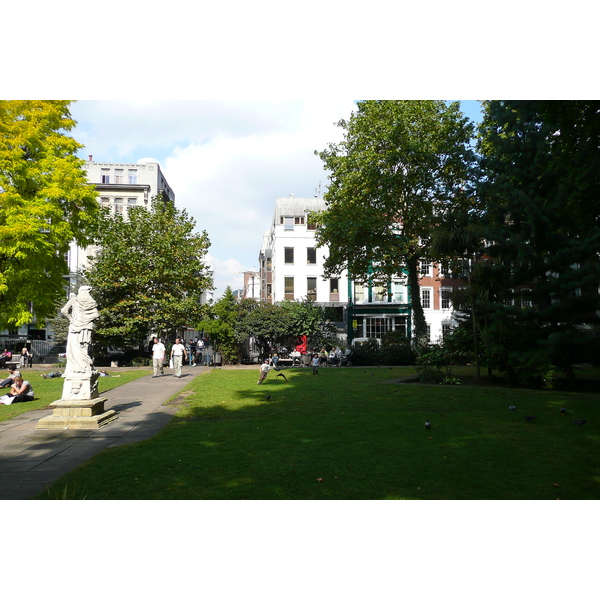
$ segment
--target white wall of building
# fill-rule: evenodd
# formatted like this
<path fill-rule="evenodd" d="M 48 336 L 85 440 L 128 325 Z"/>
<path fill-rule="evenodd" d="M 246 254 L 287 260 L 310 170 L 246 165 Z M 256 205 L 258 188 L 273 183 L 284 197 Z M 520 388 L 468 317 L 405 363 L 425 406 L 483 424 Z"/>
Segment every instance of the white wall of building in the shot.
<path fill-rule="evenodd" d="M 347 272 L 343 271 L 337 278 L 323 278 L 324 263 L 328 253 L 328 248 L 316 248 L 315 231 L 311 229 L 308 220 L 308 211 L 317 211 L 326 208 L 323 198 L 301 198 L 289 197 L 276 199 L 276 205 L 270 230 L 264 234 L 261 258 L 269 253 L 271 260 L 272 293 L 271 300 L 274 304 L 285 299 L 298 300 L 310 297 L 320 304 L 340 305 L 348 303 L 348 291 Z M 263 279 L 265 274 L 261 272 Z"/>

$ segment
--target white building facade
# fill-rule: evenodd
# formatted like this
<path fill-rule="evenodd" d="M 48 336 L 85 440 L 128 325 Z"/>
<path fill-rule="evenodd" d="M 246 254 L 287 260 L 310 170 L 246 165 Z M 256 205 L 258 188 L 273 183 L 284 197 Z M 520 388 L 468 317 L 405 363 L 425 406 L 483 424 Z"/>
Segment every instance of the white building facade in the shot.
<path fill-rule="evenodd" d="M 102 163 L 94 162 L 91 154 L 84 166 L 87 174 L 88 183 L 94 184 L 99 194 L 98 200 L 101 207 L 109 209 L 111 213 L 120 214 L 127 218 L 128 209 L 140 206 L 151 209 L 151 199 L 156 196 L 166 201 L 175 202 L 175 195 L 162 172 L 158 163 L 131 164 L 121 163 Z M 93 249 L 82 248 L 72 243 L 67 258 L 71 277 L 74 277 L 77 272 L 88 265 L 87 257 Z"/>
<path fill-rule="evenodd" d="M 259 299 L 273 304 L 289 300 L 297 300 L 310 299 L 320 306 L 333 309 L 331 313 L 340 331 L 340 343 L 345 343 L 346 337 L 344 325 L 347 321 L 348 291 L 348 280 L 346 270 L 335 277 L 324 277 L 324 264 L 328 254 L 328 248 L 317 248 L 315 237 L 315 226 L 310 222 L 309 213 L 326 209 L 323 198 L 303 198 L 289 197 L 276 199 L 275 208 L 270 229 L 265 232 L 259 258 Z"/>

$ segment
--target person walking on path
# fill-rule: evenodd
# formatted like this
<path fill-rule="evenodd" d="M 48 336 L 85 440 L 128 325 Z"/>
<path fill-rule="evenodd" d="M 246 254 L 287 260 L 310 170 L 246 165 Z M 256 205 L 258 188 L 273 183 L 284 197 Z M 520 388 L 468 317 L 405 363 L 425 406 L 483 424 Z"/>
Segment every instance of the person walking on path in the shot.
<path fill-rule="evenodd" d="M 257 383 L 261 385 L 266 378 L 270 369 L 269 362 L 268 358 L 267 360 L 266 358 L 260 368 L 260 377 Z"/>
<path fill-rule="evenodd" d="M 187 357 L 187 353 L 184 345 L 180 343 L 180 338 L 176 338 L 176 341 L 171 350 L 171 358 L 173 361 L 173 366 L 175 370 L 175 376 L 179 378 L 182 376 L 182 370 L 183 360 Z"/>
<path fill-rule="evenodd" d="M 164 344 L 161 343 L 157 337 L 154 337 L 154 344 L 152 348 L 153 372 L 153 378 L 160 376 L 158 375 L 164 376 L 164 364 L 165 354 L 166 350 Z"/>

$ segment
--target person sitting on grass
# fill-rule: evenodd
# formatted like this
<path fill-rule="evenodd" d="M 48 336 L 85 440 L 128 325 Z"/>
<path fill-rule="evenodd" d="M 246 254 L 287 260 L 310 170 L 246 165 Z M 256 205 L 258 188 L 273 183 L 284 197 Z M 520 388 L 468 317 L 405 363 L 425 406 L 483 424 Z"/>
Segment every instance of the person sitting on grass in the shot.
<path fill-rule="evenodd" d="M 14 380 L 18 375 L 20 378 L 21 374 L 16 368 L 11 366 L 8 370 L 9 372 L 9 376 L 5 379 L 1 381 L 0 382 L 0 388 L 2 388 L 10 386 L 14 383 Z"/>
<path fill-rule="evenodd" d="M 24 381 L 21 376 L 14 377 L 14 382 L 11 388 L 11 392 L 0 398 L 0 404 L 11 405 L 9 404 L 34 400 L 34 392 L 32 386 L 28 381 Z"/>
<path fill-rule="evenodd" d="M 267 360 L 266 358 L 260 368 L 260 377 L 257 383 L 261 385 L 266 378 L 270 369 L 269 362 L 268 358 Z"/>

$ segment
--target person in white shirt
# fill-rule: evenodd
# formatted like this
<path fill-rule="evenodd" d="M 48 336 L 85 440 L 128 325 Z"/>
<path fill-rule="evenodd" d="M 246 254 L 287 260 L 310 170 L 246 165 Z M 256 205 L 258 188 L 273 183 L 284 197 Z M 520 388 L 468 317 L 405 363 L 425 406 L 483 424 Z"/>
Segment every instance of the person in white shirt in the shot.
<path fill-rule="evenodd" d="M 270 368 L 268 359 L 265 359 L 263 363 L 260 368 L 260 377 L 257 383 L 261 385 L 266 378 L 269 372 Z"/>
<path fill-rule="evenodd" d="M 187 357 L 187 353 L 184 345 L 180 343 L 180 338 L 176 338 L 176 341 L 171 350 L 171 358 L 173 361 L 173 366 L 176 372 L 175 376 L 179 378 L 182 376 L 182 371 L 183 359 Z"/>
<path fill-rule="evenodd" d="M 161 343 L 157 337 L 154 337 L 154 344 L 152 349 L 153 367 L 154 371 L 153 378 L 160 376 L 158 375 L 164 376 L 164 362 L 165 354 L 166 350 L 164 344 Z"/>

